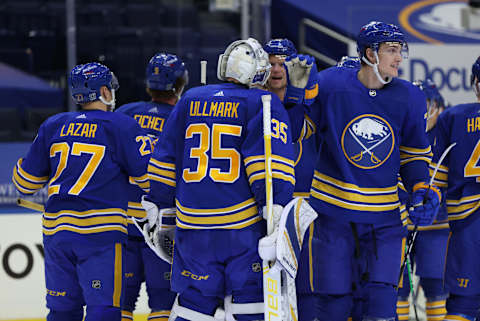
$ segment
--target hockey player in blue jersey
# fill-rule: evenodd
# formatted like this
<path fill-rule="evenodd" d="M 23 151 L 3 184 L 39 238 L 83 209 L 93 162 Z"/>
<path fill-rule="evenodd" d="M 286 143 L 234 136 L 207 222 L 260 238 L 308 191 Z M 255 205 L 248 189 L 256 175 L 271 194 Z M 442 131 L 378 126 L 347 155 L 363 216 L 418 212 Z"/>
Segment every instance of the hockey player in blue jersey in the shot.
<path fill-rule="evenodd" d="M 313 174 L 313 170 L 316 153 L 316 143 L 313 134 L 315 131 L 315 125 L 306 115 L 306 122 L 298 140 L 294 144 L 295 174 L 296 180 L 294 196 L 308 198 Z M 285 60 L 288 56 L 296 55 L 297 51 L 292 42 L 287 39 L 273 39 L 264 44 L 264 49 L 269 55 L 269 61 L 272 66 L 270 76 L 267 81 L 266 86 L 267 89 L 278 96 L 283 103 L 285 95 L 287 89 L 287 82 L 286 69 L 284 64 Z"/>
<path fill-rule="evenodd" d="M 145 218 L 146 214 L 140 203 L 143 190 L 132 183 L 130 190 L 129 205 L 127 213 L 129 217 L 128 229 L 129 233 L 126 256 L 125 281 L 125 298 L 122 310 L 122 317 L 127 320 L 132 319 L 132 314 L 139 294 L 141 283 L 145 281 L 149 305 L 151 312 L 148 319 L 152 320 L 167 319 L 176 294 L 170 290 L 170 265 L 161 259 L 147 246 L 141 233 L 133 224 L 132 217 L 141 220 Z M 157 53 L 150 60 L 146 68 L 146 91 L 152 97 L 151 101 L 141 101 L 127 104 L 120 107 L 117 112 L 123 113 L 135 119 L 151 138 L 155 142 L 161 137 L 166 120 L 180 97 L 188 81 L 188 73 L 183 62 L 176 55 L 165 53 Z M 175 226 L 175 220 L 174 216 L 168 220 L 164 220 L 163 224 Z"/>
<path fill-rule="evenodd" d="M 176 206 L 176 220 L 175 243 L 172 270 L 172 290 L 179 294 L 170 314 L 170 320 L 223 320 L 224 315 L 219 307 L 225 299 L 225 305 L 239 312 L 234 313 L 236 320 L 263 320 L 262 260 L 257 249 L 259 240 L 267 233 L 261 212 L 265 202 L 265 172 L 261 96 L 269 93 L 251 86 L 264 86 L 270 72 L 270 66 L 267 54 L 255 39 L 234 41 L 219 58 L 216 75 L 225 83 L 194 88 L 185 93 L 172 112 L 165 126 L 164 134 L 155 149 L 149 165 L 149 179 L 152 187 L 147 199 L 151 202 L 152 208 L 146 212 L 150 225 L 158 224 L 158 217 L 164 213 L 155 209 L 170 208 L 175 198 Z M 274 205 L 276 213 L 291 199 L 295 182 L 293 152 L 288 116 L 281 102 L 276 95 L 272 95 L 271 105 L 272 123 L 272 158 Z"/>
<path fill-rule="evenodd" d="M 372 22 L 361 28 L 357 40 L 358 52 L 362 62 L 361 69 L 332 67 L 317 74 L 319 93 L 310 111 L 322 140 L 317 157 L 309 203 L 319 215 L 314 226 L 319 229 L 318 259 L 313 262 L 314 272 L 313 286 L 321 293 L 312 298 L 311 306 L 319 320 L 346 321 L 352 305 L 352 284 L 356 249 L 361 249 L 367 266 L 362 292 L 365 302 L 363 310 L 363 320 L 395 320 L 397 295 L 395 289 L 398 279 L 402 254 L 402 240 L 404 233 L 400 218 L 397 185 L 399 173 L 407 191 L 412 193 L 410 217 L 416 225 L 430 225 L 436 215 L 441 196 L 436 186 L 428 186 L 429 173 L 428 166 L 432 153 L 425 132 L 425 99 L 423 93 L 410 83 L 397 78 L 399 66 L 408 48 L 403 34 L 397 26 L 380 22 Z"/>
<path fill-rule="evenodd" d="M 416 264 L 416 273 L 420 278 L 420 284 L 424 292 L 426 300 L 426 315 L 428 321 L 435 320 L 443 320 L 446 313 L 445 304 L 448 293 L 444 286 L 443 277 L 447 243 L 449 232 L 448 220 L 445 205 L 443 201 L 436 218 L 432 225 L 417 227 L 419 232 L 416 237 L 412 254 L 410 260 Z M 443 105 L 441 95 L 432 80 L 428 79 L 424 81 L 418 81 L 413 84 L 417 86 L 425 93 L 427 105 L 427 136 L 432 147 L 435 146 L 436 121 L 443 110 Z M 412 277 L 409 273 L 408 269 L 405 268 L 402 285 L 398 290 L 397 313 L 399 321 L 408 320 L 409 312 L 409 301 L 410 285 L 409 278 Z M 414 227 L 411 221 L 409 221 L 408 230 L 412 231 Z M 434 173 L 432 167 L 430 172 Z"/>
<path fill-rule="evenodd" d="M 450 293 L 447 302 L 447 314 L 444 320 L 474 320 L 480 308 L 480 278 L 479 259 L 477 255 L 480 242 L 480 232 L 479 207 L 480 193 L 478 164 L 480 152 L 480 148 L 478 142 L 480 138 L 480 119 L 479 115 L 480 105 L 480 56 L 472 66 L 471 84 L 477 99 L 476 103 L 462 104 L 447 109 L 440 115 L 437 124 L 436 141 L 432 166 L 439 162 L 440 155 L 452 144 L 457 143 L 441 164 L 435 178 L 436 184 L 446 190 L 446 204 L 451 233 L 448 244 L 445 278 L 445 282 Z"/>
<path fill-rule="evenodd" d="M 86 321 L 121 320 L 121 308 L 123 297 L 123 273 L 125 249 L 127 238 L 127 218 L 128 180 L 130 176 L 135 183 L 148 189 L 147 167 L 151 151 L 148 138 L 138 124 L 131 118 L 121 114 L 106 112 L 113 110 L 115 103 L 115 91 L 119 86 L 112 72 L 104 65 L 97 63 L 87 63 L 73 68 L 68 79 L 72 97 L 81 107 L 80 111 L 63 113 L 51 117 L 43 123 L 26 157 L 19 160 L 14 168 L 13 181 L 19 191 L 28 196 L 48 184 L 48 198 L 43 216 L 43 239 L 45 254 L 46 303 L 50 310 L 47 321 L 82 321 L 84 312 L 82 307 L 86 305 Z"/>

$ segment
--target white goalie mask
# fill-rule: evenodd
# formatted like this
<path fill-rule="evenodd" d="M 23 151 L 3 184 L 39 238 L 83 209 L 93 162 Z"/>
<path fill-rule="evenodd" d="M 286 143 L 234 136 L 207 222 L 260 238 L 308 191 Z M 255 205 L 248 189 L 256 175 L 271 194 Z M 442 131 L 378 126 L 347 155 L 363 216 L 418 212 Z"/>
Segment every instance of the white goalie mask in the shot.
<path fill-rule="evenodd" d="M 268 54 L 263 49 L 259 42 L 252 38 L 245 40 L 239 40 L 234 42 L 228 46 L 224 53 L 219 56 L 217 71 L 217 76 L 219 80 L 226 81 L 228 77 L 235 79 L 241 83 L 248 86 L 259 85 L 264 86 L 270 74 L 271 64 L 270 66 Z"/>

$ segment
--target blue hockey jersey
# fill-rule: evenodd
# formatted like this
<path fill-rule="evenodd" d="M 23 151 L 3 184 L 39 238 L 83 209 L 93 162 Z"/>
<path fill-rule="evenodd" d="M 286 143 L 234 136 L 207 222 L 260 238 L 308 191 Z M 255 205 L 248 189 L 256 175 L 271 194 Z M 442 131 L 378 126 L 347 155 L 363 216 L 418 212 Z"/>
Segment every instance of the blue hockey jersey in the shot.
<path fill-rule="evenodd" d="M 265 173 L 262 107 L 261 96 L 269 93 L 259 89 L 248 89 L 244 86 L 230 83 L 193 88 L 188 91 L 176 105 L 166 123 L 164 134 L 155 149 L 149 164 L 148 173 L 151 186 L 149 198 L 162 207 L 170 207 L 175 197 L 177 212 L 177 227 L 188 229 L 241 229 L 262 220 L 257 209 L 265 204 Z M 271 94 L 272 138 L 272 164 L 274 203 L 284 205 L 291 199 L 295 182 L 294 172 L 293 149 L 287 112 L 276 95 Z"/>
<path fill-rule="evenodd" d="M 414 184 L 421 181 L 427 181 L 429 176 L 428 167 L 432 154 L 425 130 L 426 101 L 424 93 L 410 83 L 396 78 L 379 90 L 368 89 L 357 79 L 357 70 L 346 68 L 330 68 L 318 73 L 319 94 L 310 112 L 322 139 L 317 158 L 310 199 L 310 204 L 319 213 L 354 222 L 373 223 L 398 221 L 400 204 L 397 191 L 398 177 L 399 172 L 407 192 L 411 190 Z"/>
<path fill-rule="evenodd" d="M 51 117 L 43 123 L 26 157 L 18 161 L 14 169 L 12 180 L 20 192 L 27 195 L 32 194 L 48 184 L 48 198 L 43 216 L 43 233 L 46 238 L 53 236 L 67 240 L 74 240 L 79 237 L 87 237 L 92 240 L 118 241 L 127 236 L 127 225 L 126 212 L 127 208 L 128 176 L 132 177 L 137 184 L 148 188 L 147 167 L 151 151 L 149 139 L 134 120 L 124 115 L 96 110 L 81 110 L 83 111 L 62 113 Z"/>
<path fill-rule="evenodd" d="M 445 149 L 453 143 L 457 143 L 442 162 L 435 177 L 434 183 L 438 186 L 446 190 L 446 202 L 448 217 L 450 224 L 458 224 L 459 220 L 464 220 L 473 214 L 477 212 L 480 207 L 480 170 L 478 166 L 480 155 L 480 103 L 471 103 L 458 105 L 445 111 L 438 117 L 437 126 L 436 144 L 434 148 L 434 158 L 431 166 L 436 166 L 438 161 Z"/>
<path fill-rule="evenodd" d="M 125 114 L 135 119 L 138 123 L 146 132 L 151 139 L 153 144 L 155 144 L 162 133 L 166 121 L 174 106 L 168 104 L 158 103 L 151 101 L 140 101 L 123 105 L 115 111 L 117 112 Z M 127 212 L 128 218 L 128 231 L 129 235 L 138 236 L 143 236 L 133 224 L 132 217 L 140 219 L 144 218 L 147 215 L 140 202 L 144 191 L 136 184 L 133 181 L 129 189 L 128 208 Z M 172 217 L 170 220 L 164 220 L 164 223 L 175 225 L 175 221 Z"/>

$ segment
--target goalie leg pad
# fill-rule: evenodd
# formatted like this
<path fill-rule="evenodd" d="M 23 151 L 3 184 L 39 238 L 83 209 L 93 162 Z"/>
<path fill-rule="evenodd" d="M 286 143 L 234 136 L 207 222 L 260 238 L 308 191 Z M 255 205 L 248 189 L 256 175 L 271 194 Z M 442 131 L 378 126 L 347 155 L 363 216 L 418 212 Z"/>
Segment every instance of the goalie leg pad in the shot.
<path fill-rule="evenodd" d="M 218 306 L 218 302 L 216 298 L 197 297 L 194 304 L 191 300 L 186 300 L 181 297 L 183 294 L 177 296 L 170 312 L 169 321 L 185 321 L 183 320 L 192 321 L 225 321 L 225 313 L 222 309 L 217 307 Z M 207 310 L 213 310 L 213 312 L 205 313 L 206 309 Z M 202 306 L 201 302 L 202 303 L 206 303 L 208 306 Z M 212 304 L 216 306 L 212 309 Z M 180 306 L 179 301 L 182 302 Z"/>
<path fill-rule="evenodd" d="M 81 321 L 83 318 L 83 307 L 79 307 L 78 309 L 66 311 L 62 311 L 51 309 L 50 310 L 47 316 L 46 320 L 49 321 Z"/>

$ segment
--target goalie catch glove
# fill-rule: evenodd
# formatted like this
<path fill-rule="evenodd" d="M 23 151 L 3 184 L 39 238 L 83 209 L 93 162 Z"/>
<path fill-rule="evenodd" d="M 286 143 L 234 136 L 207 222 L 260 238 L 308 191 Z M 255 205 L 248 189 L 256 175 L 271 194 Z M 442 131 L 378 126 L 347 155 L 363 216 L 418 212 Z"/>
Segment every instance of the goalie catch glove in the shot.
<path fill-rule="evenodd" d="M 314 89 L 316 84 L 315 82 L 316 68 L 314 58 L 308 55 L 291 55 L 286 58 L 284 63 L 287 77 L 287 87 L 284 100 L 284 104 L 300 104 L 303 102 L 306 95 L 306 88 L 308 91 L 308 99 L 304 102 L 311 104 L 316 95 L 313 95 L 314 91 L 309 91 Z"/>
<path fill-rule="evenodd" d="M 276 258 L 276 247 L 278 235 L 278 227 L 281 217 L 283 210 L 283 206 L 275 204 L 273 206 L 273 223 L 274 229 L 273 233 L 264 237 L 259 240 L 258 247 L 259 256 L 263 259 L 261 260 L 274 261 Z M 263 214 L 263 218 L 267 221 L 267 210 L 265 205 L 262 210 Z"/>
<path fill-rule="evenodd" d="M 175 225 L 167 225 L 162 223 L 164 217 L 174 217 L 176 213 L 176 208 L 164 208 L 159 210 L 155 203 L 145 200 L 145 194 L 142 198 L 141 203 L 146 212 L 146 217 L 142 219 L 133 218 L 133 222 L 142 234 L 148 247 L 153 250 L 156 255 L 166 262 L 171 264 L 173 259 L 173 244 L 175 232 Z"/>

